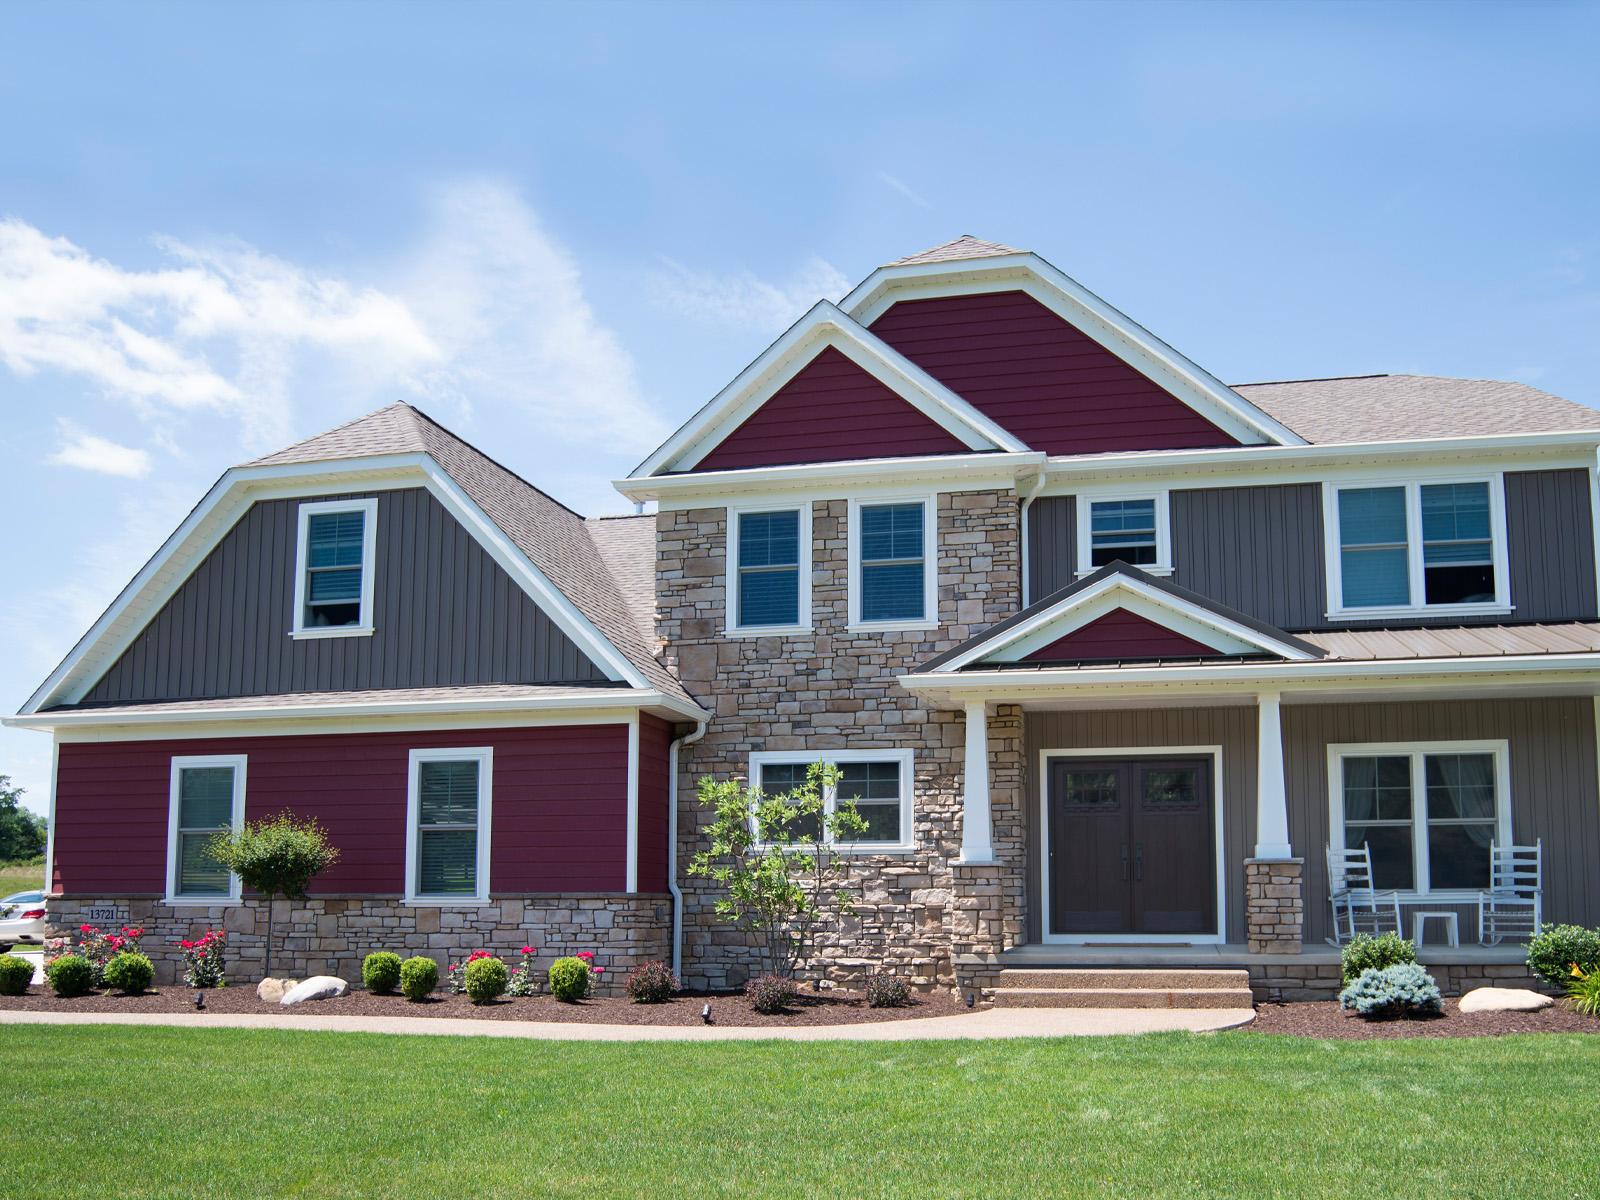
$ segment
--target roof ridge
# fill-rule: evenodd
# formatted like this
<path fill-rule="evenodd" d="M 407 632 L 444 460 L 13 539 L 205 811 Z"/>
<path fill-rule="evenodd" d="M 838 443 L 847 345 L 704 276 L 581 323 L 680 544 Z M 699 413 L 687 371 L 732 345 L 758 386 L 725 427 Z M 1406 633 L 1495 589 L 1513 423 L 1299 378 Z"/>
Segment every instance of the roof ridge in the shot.
<path fill-rule="evenodd" d="M 581 522 L 587 520 L 585 516 L 539 487 L 517 472 L 450 429 L 422 409 L 404 402 L 396 402 L 401 404 L 441 433 L 480 457 L 574 517 Z"/>
<path fill-rule="evenodd" d="M 401 409 L 414 415 L 421 411 L 403 400 L 397 400 L 368 411 L 334 426 L 296 440 L 287 445 L 236 465 L 251 466 L 292 452 L 299 448 L 372 420 L 395 409 Z"/>
<path fill-rule="evenodd" d="M 1252 381 L 1229 384 L 1229 387 L 1271 386 L 1298 383 L 1329 382 L 1352 380 L 1386 378 L 1396 377 L 1393 373 L 1385 372 L 1339 376 L 1309 377 L 1286 379 Z"/>
<path fill-rule="evenodd" d="M 892 261 L 888 266 L 912 265 L 922 263 L 999 256 L 1027 252 L 1017 248 L 964 233 L 958 237 Z"/>

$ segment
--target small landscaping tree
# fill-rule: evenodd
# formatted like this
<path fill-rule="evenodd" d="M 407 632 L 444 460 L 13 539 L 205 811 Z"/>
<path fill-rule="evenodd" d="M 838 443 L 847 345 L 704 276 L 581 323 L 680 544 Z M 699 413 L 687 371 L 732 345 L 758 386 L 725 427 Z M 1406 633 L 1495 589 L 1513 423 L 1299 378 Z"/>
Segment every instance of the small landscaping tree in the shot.
<path fill-rule="evenodd" d="M 773 797 L 734 781 L 699 780 L 698 799 L 715 814 L 707 833 L 709 846 L 690 861 L 688 874 L 708 878 L 726 889 L 714 906 L 718 915 L 755 933 L 767 973 L 790 978 L 810 960 L 819 932 L 853 913 L 845 869 L 832 844 L 856 840 L 867 832 L 867 824 L 850 799 L 836 800 L 830 812 L 828 798 L 836 792 L 841 772 L 831 764 L 813 763 L 803 784 Z"/>
<path fill-rule="evenodd" d="M 209 844 L 209 851 L 221 865 L 239 876 L 244 885 L 262 894 L 266 901 L 267 921 L 265 971 L 270 977 L 273 934 L 272 906 L 274 898 L 301 899 L 310 880 L 337 861 L 340 851 L 329 842 L 325 829 L 314 819 L 300 820 L 287 810 L 259 821 L 246 823 L 238 833 L 221 833 Z"/>

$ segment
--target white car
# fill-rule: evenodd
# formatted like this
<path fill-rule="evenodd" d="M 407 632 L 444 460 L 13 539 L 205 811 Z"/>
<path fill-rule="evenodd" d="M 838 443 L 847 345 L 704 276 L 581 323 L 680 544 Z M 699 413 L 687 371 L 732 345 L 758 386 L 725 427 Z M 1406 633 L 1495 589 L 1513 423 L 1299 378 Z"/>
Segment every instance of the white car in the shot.
<path fill-rule="evenodd" d="M 39 890 L 14 893 L 0 900 L 0 953 L 8 951 L 17 943 L 42 944 L 45 937 L 46 918 L 46 905 L 44 893 Z"/>

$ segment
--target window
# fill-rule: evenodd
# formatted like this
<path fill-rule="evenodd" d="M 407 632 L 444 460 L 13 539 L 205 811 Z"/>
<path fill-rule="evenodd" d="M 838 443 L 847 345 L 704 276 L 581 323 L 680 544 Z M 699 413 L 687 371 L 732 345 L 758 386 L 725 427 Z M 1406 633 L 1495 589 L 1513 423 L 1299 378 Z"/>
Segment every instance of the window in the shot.
<path fill-rule="evenodd" d="M 730 510 L 728 580 L 729 632 L 758 633 L 807 630 L 810 620 L 810 505 L 779 510 Z"/>
<path fill-rule="evenodd" d="M 239 882 L 207 851 L 216 834 L 238 829 L 242 825 L 246 756 L 186 756 L 172 758 L 170 797 L 168 853 L 168 901 L 174 903 L 224 903 L 238 900 Z"/>
<path fill-rule="evenodd" d="M 1330 747 L 1334 790 L 1333 831 L 1337 842 L 1350 849 L 1370 848 L 1376 887 L 1416 893 L 1477 891 L 1490 883 L 1490 844 L 1511 842 L 1506 743 L 1445 743 L 1430 747 L 1388 746 Z"/>
<path fill-rule="evenodd" d="M 410 756 L 406 897 L 408 902 L 478 902 L 488 897 L 490 800 L 492 787 L 492 748 L 441 750 L 413 750 Z"/>
<path fill-rule="evenodd" d="M 1335 500 L 1329 507 L 1331 615 L 1376 615 L 1447 607 L 1457 611 L 1510 611 L 1505 584 L 1503 491 L 1499 479 L 1489 480 L 1405 483 L 1331 489 Z"/>
<path fill-rule="evenodd" d="M 1120 560 L 1153 574 L 1169 574 L 1172 569 L 1169 529 L 1168 494 L 1164 491 L 1139 495 L 1112 495 L 1078 494 L 1076 506 L 1076 569 L 1080 575 L 1088 574 Z"/>
<path fill-rule="evenodd" d="M 934 502 L 921 498 L 913 500 L 851 502 L 849 532 L 851 626 L 903 628 L 930 627 L 936 623 L 936 557 L 929 544 L 934 524 Z"/>
<path fill-rule="evenodd" d="M 835 764 L 841 775 L 836 785 L 824 797 L 826 811 L 832 813 L 840 799 L 853 801 L 867 828 L 864 836 L 852 842 L 838 844 L 840 849 L 868 851 L 909 848 L 912 841 L 913 756 L 911 750 L 886 750 L 882 751 L 762 752 L 751 755 L 750 780 L 770 798 L 804 785 L 811 765 L 819 761 Z M 796 828 L 796 837 L 815 836 L 815 829 Z"/>
<path fill-rule="evenodd" d="M 293 636 L 306 637 L 372 633 L 373 568 L 377 501 L 370 499 L 309 503 L 300 505 Z"/>

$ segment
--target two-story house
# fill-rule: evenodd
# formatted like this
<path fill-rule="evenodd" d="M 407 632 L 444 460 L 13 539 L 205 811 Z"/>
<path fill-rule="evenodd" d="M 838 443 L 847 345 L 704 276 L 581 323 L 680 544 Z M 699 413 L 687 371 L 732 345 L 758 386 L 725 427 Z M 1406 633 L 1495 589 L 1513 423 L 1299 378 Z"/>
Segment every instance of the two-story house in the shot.
<path fill-rule="evenodd" d="M 870 832 L 849 846 L 856 912 L 823 951 L 836 976 L 885 967 L 926 984 L 985 987 L 1006 964 L 1236 964 L 1284 987 L 1326 988 L 1333 974 L 1327 850 L 1362 847 L 1406 914 L 1452 912 L 1463 945 L 1426 957 L 1446 985 L 1516 968 L 1516 946 L 1478 947 L 1477 907 L 1494 845 L 1540 845 L 1545 919 L 1600 923 L 1600 622 L 1595 515 L 1600 412 L 1516 384 L 1405 375 L 1227 386 L 1036 255 L 966 237 L 879 269 L 836 305 L 821 301 L 617 487 L 655 516 L 584 521 L 406 406 L 396 406 L 229 473 L 13 721 L 54 731 L 57 753 L 50 862 L 54 921 L 102 908 L 173 931 L 212 921 L 255 937 L 254 904 L 190 848 L 207 829 L 286 806 L 324 817 L 346 857 L 286 919 L 306 967 L 345 966 L 378 943 L 440 952 L 584 942 L 626 961 L 671 953 L 694 985 L 737 984 L 752 964 L 746 938 L 715 918 L 710 891 L 681 868 L 702 842 L 694 781 L 711 774 L 782 790 L 819 759 L 835 763 Z"/>

